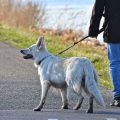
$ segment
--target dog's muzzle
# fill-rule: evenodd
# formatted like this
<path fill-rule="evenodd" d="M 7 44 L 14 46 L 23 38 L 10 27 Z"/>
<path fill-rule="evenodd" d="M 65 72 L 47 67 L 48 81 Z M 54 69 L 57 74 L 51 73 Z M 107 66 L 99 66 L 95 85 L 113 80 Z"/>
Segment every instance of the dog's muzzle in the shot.
<path fill-rule="evenodd" d="M 25 55 L 24 50 L 20 50 L 20 52 L 24 55 L 23 58 L 26 59 L 32 59 L 34 57 L 30 54 L 26 54 Z"/>

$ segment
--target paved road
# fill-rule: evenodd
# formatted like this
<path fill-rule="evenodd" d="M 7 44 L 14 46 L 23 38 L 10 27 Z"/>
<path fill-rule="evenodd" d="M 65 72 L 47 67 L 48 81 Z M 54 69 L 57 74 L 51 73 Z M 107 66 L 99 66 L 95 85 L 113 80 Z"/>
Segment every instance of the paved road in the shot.
<path fill-rule="evenodd" d="M 96 110 L 94 114 L 89 114 L 85 113 L 85 111 L 84 110 L 80 111 L 66 110 L 68 111 L 62 110 L 63 111 L 57 110 L 51 110 L 53 109 L 49 110 L 45 110 L 44 108 L 44 111 L 39 112 L 35 112 L 26 110 L 22 110 L 16 111 L 17 110 L 5 111 L 7 110 L 0 111 L 0 120 L 120 120 L 120 112 L 113 110 L 115 111 L 109 110 Z"/>
<path fill-rule="evenodd" d="M 120 112 L 119 108 L 117 109 L 111 108 L 110 110 L 109 104 L 112 97 L 111 91 L 105 89 L 101 87 L 101 90 L 107 105 L 107 110 L 105 110 L 101 111 L 102 107 L 99 107 L 95 102 L 94 106 L 95 110 L 95 115 L 89 115 L 85 114 L 85 110 L 87 109 L 87 97 L 86 97 L 83 105 L 82 108 L 83 111 L 75 111 L 71 110 L 65 111 L 58 111 L 61 106 L 61 99 L 59 94 L 56 90 L 52 89 L 51 90 L 48 95 L 45 106 L 44 107 L 43 112 L 36 113 L 32 111 L 33 108 L 39 104 L 40 96 L 40 87 L 39 78 L 37 74 L 37 70 L 34 67 L 32 61 L 27 61 L 23 59 L 22 60 L 22 56 L 17 49 L 3 43 L 0 43 L 0 120 L 18 120 L 23 118 L 26 120 L 29 118 L 31 118 L 27 120 L 32 120 L 33 117 L 36 120 L 38 116 L 39 118 L 40 116 L 40 120 L 49 119 L 47 118 L 51 117 L 59 118 L 59 120 L 65 120 L 69 118 L 69 120 L 75 120 L 80 119 L 80 118 L 85 120 L 89 119 L 89 116 L 93 117 L 92 120 L 93 120 L 97 117 L 102 119 L 105 117 L 105 120 L 107 120 L 106 118 L 113 118 L 111 117 L 116 118 L 120 115 L 118 115 Z M 75 104 L 77 99 L 77 96 L 71 91 L 70 90 L 69 97 L 69 108 L 72 109 L 72 108 Z M 110 120 L 117 120 L 115 119 L 107 119 Z"/>

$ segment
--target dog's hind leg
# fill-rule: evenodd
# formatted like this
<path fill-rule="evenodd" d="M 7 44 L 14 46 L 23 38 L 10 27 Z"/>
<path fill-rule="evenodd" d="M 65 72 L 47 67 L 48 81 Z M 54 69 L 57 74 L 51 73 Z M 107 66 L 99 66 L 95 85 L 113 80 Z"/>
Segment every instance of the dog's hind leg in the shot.
<path fill-rule="evenodd" d="M 41 83 L 41 91 L 42 89 L 41 95 L 41 99 L 40 103 L 37 107 L 32 110 L 36 111 L 41 111 L 41 109 L 42 109 L 45 102 L 46 97 L 49 89 L 50 87 L 50 83 L 47 81 L 43 81 L 45 82 Z"/>
<path fill-rule="evenodd" d="M 63 106 L 62 104 L 61 109 L 68 109 L 68 105 L 67 94 L 67 88 L 65 87 L 66 88 L 61 88 L 60 90 Z"/>
<path fill-rule="evenodd" d="M 89 106 L 87 111 L 85 112 L 89 113 L 93 113 L 93 101 L 94 97 L 91 95 L 89 99 Z"/>
<path fill-rule="evenodd" d="M 84 99 L 84 97 L 82 95 L 82 87 L 73 87 L 74 91 L 78 96 L 79 98 L 77 103 L 74 107 L 73 109 L 76 110 L 80 109 L 81 106 Z"/>
<path fill-rule="evenodd" d="M 79 95 L 79 99 L 77 103 L 73 109 L 76 110 L 80 109 L 83 101 L 84 99 L 85 98 L 81 95 Z"/>

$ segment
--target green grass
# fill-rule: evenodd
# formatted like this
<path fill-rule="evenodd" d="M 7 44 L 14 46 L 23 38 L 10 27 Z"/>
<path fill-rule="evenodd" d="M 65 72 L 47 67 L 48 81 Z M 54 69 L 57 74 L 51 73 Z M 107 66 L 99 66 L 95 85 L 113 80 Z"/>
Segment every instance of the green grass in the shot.
<path fill-rule="evenodd" d="M 100 79 L 99 80 L 100 84 L 105 87 L 109 89 L 112 89 L 112 85 L 109 77 L 108 62 L 106 53 L 102 51 L 92 47 L 87 47 L 80 45 L 76 45 L 76 46 L 72 48 L 63 54 L 59 56 L 64 57 L 70 57 L 74 56 L 85 57 L 89 58 L 93 63 L 98 74 Z M 38 36 L 40 36 L 40 34 L 26 31 L 26 30 L 21 29 L 11 28 L 7 26 L 3 25 L 1 25 L 0 28 L 0 41 L 7 43 L 15 47 L 20 49 L 21 48 L 25 48 L 29 46 L 34 43 L 36 43 Z M 54 54 L 56 54 L 67 47 L 71 45 L 71 43 L 69 42 L 64 42 L 59 38 L 61 37 L 53 36 L 45 36 L 47 46 L 49 51 L 53 53 Z"/>

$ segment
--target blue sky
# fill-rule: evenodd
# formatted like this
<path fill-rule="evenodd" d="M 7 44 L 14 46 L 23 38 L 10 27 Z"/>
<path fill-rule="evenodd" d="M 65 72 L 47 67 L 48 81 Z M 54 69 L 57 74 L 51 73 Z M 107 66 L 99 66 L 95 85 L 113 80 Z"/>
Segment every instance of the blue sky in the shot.
<path fill-rule="evenodd" d="M 68 5 L 72 6 L 70 5 L 79 5 L 77 6 L 84 5 L 88 5 L 93 4 L 95 0 L 34 0 L 37 1 L 41 1 L 45 2 L 47 6 L 55 6 L 53 5 L 57 6 Z"/>

